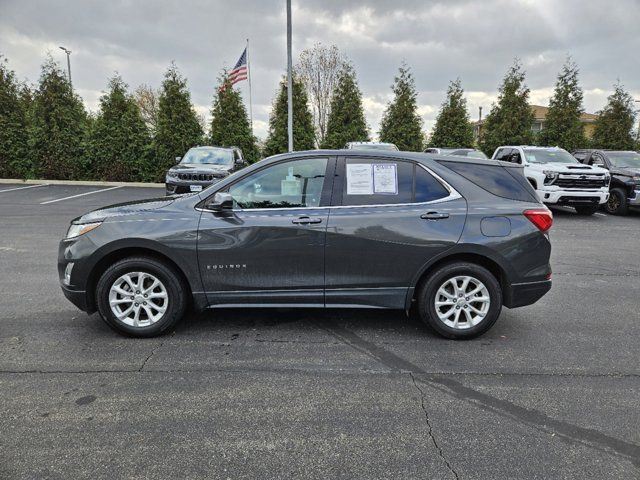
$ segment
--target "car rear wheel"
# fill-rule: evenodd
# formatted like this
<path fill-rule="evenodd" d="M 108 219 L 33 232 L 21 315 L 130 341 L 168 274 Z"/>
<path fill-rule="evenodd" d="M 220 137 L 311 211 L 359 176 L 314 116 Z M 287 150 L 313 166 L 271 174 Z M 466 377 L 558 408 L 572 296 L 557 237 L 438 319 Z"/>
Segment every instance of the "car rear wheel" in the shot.
<path fill-rule="evenodd" d="M 444 337 L 454 339 L 467 339 L 479 336 L 489 330 L 497 320 L 500 314 L 502 306 L 502 291 L 499 283 L 492 273 L 483 267 L 476 264 L 464 262 L 458 262 L 442 266 L 435 271 L 422 286 L 418 294 L 418 303 L 420 319 Z"/>
<path fill-rule="evenodd" d="M 592 215 L 596 213 L 598 209 L 598 206 L 576 206 L 578 207 L 574 207 L 576 211 L 577 214 L 583 216 L 588 216 Z"/>
<path fill-rule="evenodd" d="M 153 337 L 169 331 L 182 317 L 186 308 L 186 299 L 185 288 L 180 278 L 173 269 L 155 259 L 144 257 L 122 259 L 107 269 L 100 278 L 96 290 L 96 300 L 101 317 L 110 327 L 122 334 L 139 337 Z"/>
<path fill-rule="evenodd" d="M 625 215 L 628 210 L 627 198 L 624 190 L 617 188 L 610 190 L 609 199 L 605 205 L 605 209 L 607 213 L 614 215 Z"/>

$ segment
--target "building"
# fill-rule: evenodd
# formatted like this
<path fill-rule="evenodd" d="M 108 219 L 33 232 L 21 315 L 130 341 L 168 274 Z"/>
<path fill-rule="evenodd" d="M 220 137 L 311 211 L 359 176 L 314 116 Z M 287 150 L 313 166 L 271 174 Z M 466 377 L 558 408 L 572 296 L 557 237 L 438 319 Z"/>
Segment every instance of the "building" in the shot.
<path fill-rule="evenodd" d="M 549 108 L 544 106 L 536 105 L 530 105 L 534 115 L 534 120 L 532 126 L 532 132 L 537 133 L 544 129 L 546 118 Z M 595 127 L 595 122 L 598 117 L 596 114 L 586 113 L 582 113 L 580 119 L 583 126 L 585 135 L 588 139 L 592 138 Z M 474 138 L 477 142 L 482 130 L 484 119 L 473 122 L 474 128 Z"/>

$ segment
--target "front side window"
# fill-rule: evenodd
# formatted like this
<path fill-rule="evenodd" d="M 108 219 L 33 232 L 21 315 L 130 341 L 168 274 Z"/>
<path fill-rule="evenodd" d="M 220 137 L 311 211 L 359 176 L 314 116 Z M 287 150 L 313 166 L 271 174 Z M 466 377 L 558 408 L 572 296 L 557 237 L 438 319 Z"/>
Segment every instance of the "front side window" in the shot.
<path fill-rule="evenodd" d="M 318 207 L 320 203 L 328 161 L 328 158 L 312 158 L 279 163 L 253 173 L 229 187 L 229 191 L 234 201 L 235 206 L 242 209 L 267 208 L 283 208 Z"/>

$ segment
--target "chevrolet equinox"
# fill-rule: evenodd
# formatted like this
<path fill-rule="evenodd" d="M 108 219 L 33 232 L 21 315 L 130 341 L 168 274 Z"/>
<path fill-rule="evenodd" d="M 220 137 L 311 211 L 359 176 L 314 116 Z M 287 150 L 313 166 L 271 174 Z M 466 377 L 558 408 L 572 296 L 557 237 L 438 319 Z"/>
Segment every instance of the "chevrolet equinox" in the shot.
<path fill-rule="evenodd" d="M 73 220 L 59 248 L 58 269 L 63 292 L 70 301 L 89 314 L 97 310 L 107 325 L 124 334 L 148 338 L 172 330 L 190 305 L 199 310 L 223 307 L 301 307 L 410 309 L 414 306 L 421 319 L 442 336 L 459 339 L 475 337 L 487 331 L 497 321 L 503 305 L 510 308 L 533 304 L 551 289 L 550 246 L 548 231 L 553 223 L 550 211 L 541 204 L 519 165 L 467 157 L 442 156 L 419 153 L 353 150 L 327 151 L 317 150 L 272 156 L 241 170 L 198 193 L 116 205 L 96 210 Z"/>

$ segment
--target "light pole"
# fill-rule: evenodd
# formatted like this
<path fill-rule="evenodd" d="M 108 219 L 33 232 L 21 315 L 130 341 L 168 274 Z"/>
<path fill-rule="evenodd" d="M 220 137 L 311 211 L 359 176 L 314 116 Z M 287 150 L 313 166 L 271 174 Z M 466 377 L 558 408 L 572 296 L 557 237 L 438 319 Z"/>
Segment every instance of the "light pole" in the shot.
<path fill-rule="evenodd" d="M 67 57 L 68 77 L 68 79 L 71 86 L 72 83 L 71 79 L 71 75 L 70 58 L 71 50 L 68 49 L 62 46 L 58 47 L 65 52 Z"/>
<path fill-rule="evenodd" d="M 291 0 L 286 0 L 287 18 L 287 94 L 288 116 L 288 151 L 291 152 L 294 150 L 293 139 L 293 113 L 292 92 L 293 88 L 292 79 L 292 35 L 291 12 Z"/>
<path fill-rule="evenodd" d="M 636 134 L 636 142 L 637 144 L 640 143 L 640 119 L 639 121 L 638 130 Z M 635 100 L 636 103 L 640 103 L 640 100 Z"/>

